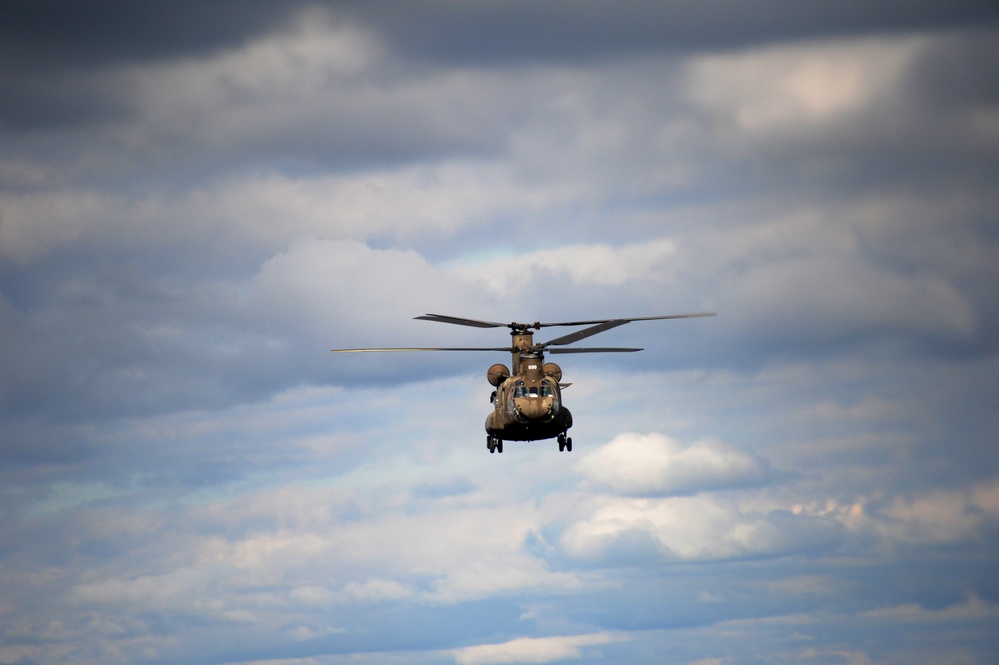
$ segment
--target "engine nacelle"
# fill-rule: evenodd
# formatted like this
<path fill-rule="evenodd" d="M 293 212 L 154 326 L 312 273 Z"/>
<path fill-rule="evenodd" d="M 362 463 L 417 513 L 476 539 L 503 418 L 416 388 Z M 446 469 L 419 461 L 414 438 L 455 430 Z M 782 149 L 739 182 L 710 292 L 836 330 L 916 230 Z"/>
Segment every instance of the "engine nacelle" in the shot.
<path fill-rule="evenodd" d="M 497 387 L 501 385 L 504 381 L 510 377 L 510 370 L 505 365 L 497 363 L 493 365 L 488 369 L 487 376 L 488 381 L 492 386 Z"/>
<path fill-rule="evenodd" d="M 546 376 L 550 376 L 557 382 L 561 380 L 562 376 L 562 371 L 559 365 L 550 362 L 544 364 L 543 368 L 543 372 Z"/>

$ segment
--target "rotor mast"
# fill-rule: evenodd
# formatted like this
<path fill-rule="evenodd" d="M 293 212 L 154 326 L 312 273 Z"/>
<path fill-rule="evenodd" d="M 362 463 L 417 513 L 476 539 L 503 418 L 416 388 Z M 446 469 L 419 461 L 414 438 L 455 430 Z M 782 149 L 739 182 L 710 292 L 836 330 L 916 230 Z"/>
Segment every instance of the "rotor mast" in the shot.
<path fill-rule="evenodd" d="M 514 376 L 521 375 L 521 359 L 524 354 L 533 354 L 538 356 L 540 362 L 543 358 L 541 346 L 534 343 L 532 329 L 537 330 L 541 328 L 542 324 L 538 322 L 533 323 L 523 323 L 513 322 L 507 325 L 511 331 L 511 338 L 512 342 L 511 349 L 511 371 Z"/>
<path fill-rule="evenodd" d="M 521 374 L 520 367 L 521 356 L 526 353 L 538 353 L 540 361 L 541 357 L 540 353 L 533 343 L 533 334 L 528 328 L 520 329 L 514 328 L 511 333 L 512 341 L 511 353 L 512 351 L 511 371 L 514 376 Z"/>

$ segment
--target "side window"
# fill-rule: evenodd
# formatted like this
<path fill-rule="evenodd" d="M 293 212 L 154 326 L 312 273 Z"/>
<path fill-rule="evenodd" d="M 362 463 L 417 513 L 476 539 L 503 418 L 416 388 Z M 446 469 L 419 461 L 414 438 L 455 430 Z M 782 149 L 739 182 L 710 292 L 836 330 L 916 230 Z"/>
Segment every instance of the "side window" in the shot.
<path fill-rule="evenodd" d="M 543 396 L 552 398 L 552 409 L 557 413 L 560 409 L 560 401 L 556 392 L 555 385 L 546 379 L 542 384 Z"/>

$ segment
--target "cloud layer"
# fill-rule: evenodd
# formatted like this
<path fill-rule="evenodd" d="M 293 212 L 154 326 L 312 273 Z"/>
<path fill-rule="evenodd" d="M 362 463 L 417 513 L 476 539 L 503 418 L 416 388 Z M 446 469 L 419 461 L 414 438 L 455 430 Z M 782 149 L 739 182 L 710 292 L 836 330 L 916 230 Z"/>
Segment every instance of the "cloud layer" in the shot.
<path fill-rule="evenodd" d="M 997 487 L 999 304 L 997 10 L 994 3 L 791 2 L 463 4 L 291 2 L 100 3 L 9 1 L 0 12 L 0 427 L 0 663 L 474 663 L 995 662 Z M 488 455 L 482 423 L 491 406 L 484 370 L 504 354 L 335 354 L 330 348 L 380 346 L 505 346 L 508 332 L 412 320 L 427 312 L 497 321 L 558 321 L 654 315 L 717 310 L 717 318 L 635 322 L 600 334 L 599 345 L 645 348 L 641 353 L 561 356 L 575 451 L 560 454 L 554 441 L 511 444 L 502 455 Z"/>

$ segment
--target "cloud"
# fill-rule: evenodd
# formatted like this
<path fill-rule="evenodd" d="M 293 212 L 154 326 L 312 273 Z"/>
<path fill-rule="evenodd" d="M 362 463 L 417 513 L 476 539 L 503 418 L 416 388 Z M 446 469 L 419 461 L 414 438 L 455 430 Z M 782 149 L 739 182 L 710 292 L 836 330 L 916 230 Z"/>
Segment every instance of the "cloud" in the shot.
<path fill-rule="evenodd" d="M 999 497 L 993 469 L 999 344 L 996 156 L 996 2 L 938 2 L 586 3 L 199 2 L 83 4 L 8 0 L 0 56 L 0 440 L 1 661 L 108 663 L 539 661 L 643 662 L 664 653 L 677 662 L 843 660 L 995 662 L 993 578 Z M 599 344 L 648 346 L 644 353 L 578 357 L 570 364 L 575 451 L 558 455 L 551 443 L 519 444 L 489 456 L 483 443 L 488 356 L 433 354 L 330 355 L 332 346 L 502 346 L 509 334 L 411 320 L 428 311 L 500 321 L 636 316 L 717 308 L 718 318 L 630 325 L 601 335 Z"/>
<path fill-rule="evenodd" d="M 450 266 L 450 272 L 470 279 L 474 275 L 487 275 L 487 281 L 495 292 L 504 293 L 531 288 L 537 285 L 554 282 L 568 286 L 563 279 L 567 277 L 571 286 L 585 288 L 591 285 L 619 288 L 630 282 L 647 280 L 665 282 L 671 277 L 670 261 L 677 251 L 676 243 L 664 238 L 636 244 L 622 246 L 598 245 L 569 245 L 482 261 L 474 261 Z"/>
<path fill-rule="evenodd" d="M 733 502 L 710 496 L 655 499 L 599 498 L 588 509 L 589 515 L 573 523 L 562 533 L 560 541 L 568 555 L 610 565 L 620 562 L 682 561 L 711 561 L 743 558 L 776 557 L 799 553 L 834 549 L 842 539 L 843 527 L 832 518 L 795 515 L 785 510 L 743 511 Z"/>
<path fill-rule="evenodd" d="M 74 190 L 5 196 L 0 202 L 0 258 L 26 263 L 51 251 L 75 245 L 98 229 L 104 229 L 110 220 L 118 219 L 115 199 L 104 194 L 85 190 Z"/>
<path fill-rule="evenodd" d="M 535 638 L 520 638 L 498 644 L 488 644 L 461 648 L 454 651 L 455 662 L 461 665 L 490 665 L 528 663 L 546 663 L 564 660 L 574 660 L 583 658 L 584 654 L 582 647 L 594 646 L 613 643 L 623 638 L 610 633 L 601 632 L 584 635 Z"/>
<path fill-rule="evenodd" d="M 386 601 L 397 600 L 411 597 L 414 593 L 410 588 L 396 581 L 377 578 L 373 578 L 362 582 L 349 581 L 342 591 L 350 598 L 363 601 Z"/>
<path fill-rule="evenodd" d="M 414 250 L 372 248 L 361 242 L 346 240 L 326 240 L 304 237 L 266 261 L 255 278 L 248 308 L 261 326 L 265 325 L 277 339 L 294 346 L 303 370 L 315 380 L 334 378 L 334 364 L 342 367 L 362 361 L 372 371 L 385 361 L 396 367 L 429 361 L 440 364 L 457 361 L 453 355 L 438 354 L 432 360 L 418 355 L 366 356 L 362 359 L 324 356 L 323 369 L 316 366 L 317 353 L 336 347 L 448 346 L 444 342 L 462 336 L 467 340 L 467 331 L 455 326 L 431 326 L 423 322 L 414 322 L 413 317 L 429 312 L 460 312 L 471 302 L 482 302 L 481 292 L 475 285 L 454 279 L 434 266 Z"/>
<path fill-rule="evenodd" d="M 919 333 L 968 339 L 975 328 L 975 313 L 967 298 L 945 279 L 930 275 L 906 278 L 871 264 L 853 259 L 817 258 L 774 263 L 744 276 L 731 298 L 733 307 L 738 307 L 738 303 L 752 302 L 763 311 L 790 310 L 804 325 L 797 330 L 807 329 L 818 335 L 843 338 L 853 330 Z"/>
<path fill-rule="evenodd" d="M 768 479 L 771 473 L 769 465 L 761 458 L 718 441 L 701 440 L 687 446 L 665 435 L 655 433 L 647 435 L 627 433 L 618 435 L 608 444 L 585 456 L 576 466 L 587 478 L 618 493 L 637 496 L 681 494 L 758 484 Z"/>
<path fill-rule="evenodd" d="M 821 43 L 811 42 L 806 46 L 781 45 L 732 54 L 707 55 L 692 59 L 688 68 L 687 96 L 705 111 L 732 123 L 738 137 L 747 138 L 766 132 L 785 139 L 792 133 L 822 131 L 823 127 L 850 119 L 893 93 L 919 49 L 925 46 L 925 40 L 910 37 L 891 40 L 877 38 Z"/>
<path fill-rule="evenodd" d="M 707 5 L 693 3 L 665 6 L 630 0 L 609 8 L 599 3 L 580 5 L 574 2 L 516 3 L 517 11 L 500 12 L 491 7 L 472 6 L 431 8 L 404 7 L 377 22 L 405 56 L 442 64 L 452 62 L 513 66 L 523 62 L 576 62 L 595 59 L 604 61 L 632 54 L 711 51 L 835 35 L 904 32 L 929 27 L 972 25 L 995 20 L 995 11 L 985 3 L 968 1 L 943 8 L 928 1 L 909 3 L 904 9 L 888 1 L 875 4 L 820 2 L 804 7 L 793 3 L 766 1 L 749 8 L 738 2 L 723 1 Z M 482 34 L 481 40 L 464 39 L 467 34 Z"/>
<path fill-rule="evenodd" d="M 993 533 L 999 525 L 999 479 L 993 478 L 975 483 L 966 488 L 929 491 L 907 496 L 898 494 L 889 502 L 859 500 L 851 506 L 841 509 L 840 521 L 859 533 L 875 533 L 881 543 L 889 547 L 969 542 Z"/>
<path fill-rule="evenodd" d="M 972 594 L 962 602 L 939 608 L 929 608 L 916 604 L 907 604 L 886 608 L 881 608 L 863 612 L 860 616 L 876 620 L 882 620 L 913 623 L 949 622 L 967 620 L 980 620 L 993 621 L 999 617 L 999 605 L 987 601 Z"/>

